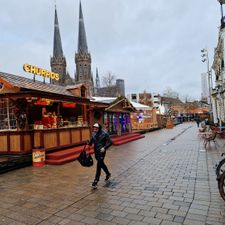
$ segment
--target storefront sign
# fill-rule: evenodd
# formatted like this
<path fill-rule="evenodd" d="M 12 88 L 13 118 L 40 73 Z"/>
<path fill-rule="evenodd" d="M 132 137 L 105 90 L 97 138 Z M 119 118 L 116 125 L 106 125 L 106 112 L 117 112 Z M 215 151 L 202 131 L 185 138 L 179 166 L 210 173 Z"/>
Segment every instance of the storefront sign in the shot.
<path fill-rule="evenodd" d="M 62 103 L 62 106 L 66 108 L 75 108 L 76 107 L 76 103 Z"/>
<path fill-rule="evenodd" d="M 50 100 L 46 99 L 40 99 L 34 102 L 35 106 L 36 105 L 48 106 L 52 104 L 52 102 Z"/>
<path fill-rule="evenodd" d="M 38 68 L 38 67 L 27 64 L 24 64 L 23 68 L 25 72 L 31 73 L 33 74 L 42 76 L 46 78 L 50 78 L 54 80 L 59 80 L 59 74 L 52 72 L 49 71 L 41 68 Z"/>

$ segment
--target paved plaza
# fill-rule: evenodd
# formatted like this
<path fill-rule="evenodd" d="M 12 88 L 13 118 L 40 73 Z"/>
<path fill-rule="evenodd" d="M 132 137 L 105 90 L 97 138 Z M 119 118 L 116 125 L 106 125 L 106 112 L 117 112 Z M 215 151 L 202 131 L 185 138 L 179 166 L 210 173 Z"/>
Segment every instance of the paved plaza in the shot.
<path fill-rule="evenodd" d="M 95 174 L 95 167 L 84 168 L 76 161 L 60 166 L 28 167 L 0 175 L 0 225 L 10 225 L 38 224 L 43 225 L 96 225 L 114 225 L 118 224 L 125 225 L 204 225 L 225 225 L 225 203 L 220 196 L 218 191 L 214 167 L 220 158 L 220 154 L 223 150 L 221 139 L 216 147 L 213 142 L 206 152 L 202 146 L 202 141 L 198 136 L 196 123 L 185 123 L 170 130 L 168 129 L 159 130 L 145 134 L 145 138 L 119 146 L 112 146 L 107 153 L 106 162 L 112 174 L 112 178 L 110 183 L 105 184 L 103 173 L 97 190 L 92 190 L 90 186 Z"/>

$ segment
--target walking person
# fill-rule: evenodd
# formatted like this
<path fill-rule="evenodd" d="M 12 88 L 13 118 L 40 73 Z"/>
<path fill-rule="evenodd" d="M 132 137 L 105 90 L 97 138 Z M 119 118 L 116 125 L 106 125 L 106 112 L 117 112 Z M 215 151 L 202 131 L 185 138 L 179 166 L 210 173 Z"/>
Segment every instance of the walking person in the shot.
<path fill-rule="evenodd" d="M 199 127 L 200 122 L 200 118 L 198 117 L 196 117 L 197 128 L 198 127 Z"/>
<path fill-rule="evenodd" d="M 102 130 L 102 126 L 98 123 L 95 123 L 93 126 L 93 134 L 88 144 L 90 147 L 93 143 L 94 145 L 94 149 L 95 157 L 97 161 L 96 173 L 94 181 L 92 184 L 93 189 L 94 188 L 97 188 L 97 184 L 100 178 L 102 168 L 106 175 L 105 181 L 108 181 L 111 176 L 111 174 L 108 169 L 104 162 L 105 154 L 106 156 L 106 151 L 112 144 L 112 142 L 110 138 L 108 133 Z"/>

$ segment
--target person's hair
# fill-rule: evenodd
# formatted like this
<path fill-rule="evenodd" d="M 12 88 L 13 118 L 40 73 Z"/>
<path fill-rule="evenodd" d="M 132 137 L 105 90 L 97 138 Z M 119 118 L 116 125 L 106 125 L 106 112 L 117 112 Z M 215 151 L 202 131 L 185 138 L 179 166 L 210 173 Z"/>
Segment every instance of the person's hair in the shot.
<path fill-rule="evenodd" d="M 98 123 L 99 125 L 99 130 L 102 130 L 102 125 Z"/>
<path fill-rule="evenodd" d="M 102 130 L 102 125 L 100 123 L 97 123 L 99 127 L 96 127 L 96 128 L 98 128 L 98 132 L 100 132 Z M 95 126 L 94 127 L 95 127 Z"/>

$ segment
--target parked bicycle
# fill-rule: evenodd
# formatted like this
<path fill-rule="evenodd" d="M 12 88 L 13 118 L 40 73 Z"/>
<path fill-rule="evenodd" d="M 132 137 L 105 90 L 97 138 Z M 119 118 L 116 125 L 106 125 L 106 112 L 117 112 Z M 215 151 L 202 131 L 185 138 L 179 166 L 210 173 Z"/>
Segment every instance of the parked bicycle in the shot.
<path fill-rule="evenodd" d="M 218 184 L 218 186 L 220 194 L 224 201 L 225 201 L 225 158 L 223 158 L 216 167 L 216 172 Z M 224 152 L 221 156 L 223 156 L 221 157 L 225 156 L 225 154 Z"/>
<path fill-rule="evenodd" d="M 218 163 L 220 164 L 216 165 L 216 172 L 217 178 L 221 176 L 225 171 L 225 157 Z M 222 152 L 221 157 L 225 156 L 225 153 L 223 153 Z"/>

